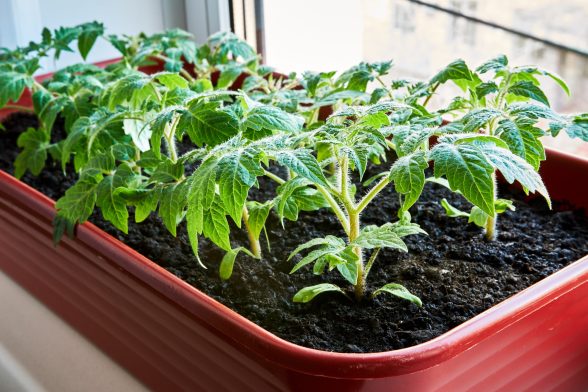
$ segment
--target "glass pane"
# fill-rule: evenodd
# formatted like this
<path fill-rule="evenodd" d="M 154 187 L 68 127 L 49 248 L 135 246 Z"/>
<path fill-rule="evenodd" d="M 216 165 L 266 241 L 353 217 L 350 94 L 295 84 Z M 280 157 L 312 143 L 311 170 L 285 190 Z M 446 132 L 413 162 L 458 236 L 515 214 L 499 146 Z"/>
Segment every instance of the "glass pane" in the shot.
<path fill-rule="evenodd" d="M 545 81 L 545 89 L 555 109 L 562 112 L 588 111 L 588 23 L 588 0 L 519 0 L 501 1 L 469 0 L 429 0 L 428 3 L 530 35 L 538 39 L 526 38 L 517 34 L 408 0 L 264 0 L 265 59 L 267 63 L 285 72 L 311 70 L 342 70 L 363 60 L 374 61 L 393 59 L 396 63 L 391 78 L 408 77 L 422 79 L 432 76 L 436 71 L 457 58 L 463 58 L 469 65 L 476 66 L 485 60 L 502 53 L 508 55 L 512 63 L 517 65 L 536 64 L 561 75 L 572 88 L 572 98 L 568 97 L 551 81 Z M 438 105 L 453 93 L 446 88 L 435 99 Z M 552 41 L 555 46 L 541 41 Z"/>

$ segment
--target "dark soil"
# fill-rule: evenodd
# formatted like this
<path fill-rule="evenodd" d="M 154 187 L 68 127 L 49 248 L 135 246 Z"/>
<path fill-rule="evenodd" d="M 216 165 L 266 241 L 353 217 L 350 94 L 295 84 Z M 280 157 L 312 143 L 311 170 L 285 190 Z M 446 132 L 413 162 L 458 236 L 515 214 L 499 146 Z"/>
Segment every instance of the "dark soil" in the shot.
<path fill-rule="evenodd" d="M 338 294 L 326 294 L 305 305 L 292 303 L 292 297 L 299 288 L 328 280 L 344 286 L 345 282 L 334 273 L 318 278 L 308 268 L 292 275 L 288 273 L 295 261 L 286 261 L 288 254 L 298 245 L 312 238 L 329 234 L 340 234 L 338 223 L 329 211 L 301 215 L 298 222 L 287 222 L 284 230 L 275 215 L 270 214 L 268 230 L 272 248 L 270 253 L 267 248 L 261 261 L 239 255 L 232 278 L 226 282 L 220 282 L 217 272 L 222 253 L 206 240 L 201 241 L 200 255 L 209 268 L 204 270 L 195 263 L 183 226 L 176 239 L 171 236 L 157 217 L 152 215 L 144 224 L 130 223 L 128 236 L 119 232 L 95 213 L 91 220 L 106 231 L 189 283 L 280 337 L 300 345 L 323 350 L 345 352 L 375 352 L 408 347 L 436 337 L 588 253 L 588 220 L 582 211 L 575 210 L 564 203 L 556 202 L 551 212 L 540 198 L 524 202 L 524 194 L 501 188 L 501 196 L 515 200 L 516 210 L 501 215 L 498 224 L 499 238 L 494 242 L 485 242 L 481 229 L 473 225 L 467 225 L 464 218 L 456 220 L 446 216 L 438 201 L 445 197 L 456 207 L 468 210 L 468 202 L 435 184 L 428 184 L 420 201 L 410 211 L 414 219 L 429 235 L 412 236 L 406 240 L 410 250 L 408 254 L 395 251 L 382 251 L 369 277 L 369 290 L 391 282 L 402 283 L 423 300 L 423 308 L 387 295 L 355 303 Z M 0 132 L 0 169 L 12 172 L 17 134 L 37 122 L 31 116 L 15 115 L 3 122 L 7 132 Z M 65 177 L 57 166 L 49 163 L 49 167 L 38 178 L 26 174 L 22 180 L 56 200 L 75 179 L 71 174 Z M 362 217 L 364 224 L 381 224 L 394 219 L 398 198 L 391 189 L 382 194 L 379 205 L 373 205 Z M 263 200 L 273 196 L 273 188 L 262 183 L 266 191 L 253 189 L 252 197 Z M 238 233 L 234 239 L 234 245 L 246 245 L 245 233 Z"/>

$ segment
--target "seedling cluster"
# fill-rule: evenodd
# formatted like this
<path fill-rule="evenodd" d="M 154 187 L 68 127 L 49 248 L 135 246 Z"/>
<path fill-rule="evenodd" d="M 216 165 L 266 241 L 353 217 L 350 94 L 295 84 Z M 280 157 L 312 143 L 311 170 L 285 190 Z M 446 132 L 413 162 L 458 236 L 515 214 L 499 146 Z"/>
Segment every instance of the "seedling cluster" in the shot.
<path fill-rule="evenodd" d="M 411 218 L 409 210 L 418 201 L 427 180 L 439 183 L 458 193 L 472 204 L 471 212 L 460 211 L 444 200 L 439 200 L 450 217 L 464 217 L 485 229 L 487 240 L 496 240 L 498 214 L 514 208 L 512 202 L 499 197 L 495 181 L 498 173 L 509 183 L 518 182 L 526 192 L 538 192 L 550 204 L 549 195 L 537 171 L 545 157 L 541 136 L 555 136 L 563 130 L 573 137 L 588 140 L 588 114 L 566 116 L 554 112 L 540 86 L 540 79 L 551 78 L 569 95 L 568 86 L 556 75 L 537 67 L 512 67 L 505 56 L 499 56 L 472 70 L 462 59 L 449 64 L 427 82 L 387 79 L 393 62 L 362 63 L 342 73 L 330 72 L 282 75 L 263 65 L 252 48 L 229 32 L 213 35 L 203 46 L 197 46 L 186 31 L 173 30 L 153 35 L 123 36 L 105 35 L 102 24 L 94 22 L 70 28 L 44 29 L 41 41 L 22 48 L 0 52 L 0 107 L 31 111 L 39 117 L 39 128 L 30 128 L 17 139 L 21 151 L 15 162 L 15 175 L 40 174 L 50 157 L 65 170 L 75 170 L 79 179 L 56 204 L 55 241 L 99 208 L 104 218 L 126 234 L 132 205 L 136 223 L 156 213 L 173 236 L 179 225 L 185 222 L 196 261 L 205 266 L 198 256 L 199 238 L 206 237 L 225 252 L 219 268 L 221 280 L 230 278 L 238 254 L 263 258 L 260 240 L 269 214 L 276 214 L 287 229 L 288 221 L 297 221 L 300 211 L 330 210 L 336 217 L 345 236 L 329 235 L 300 244 L 292 253 L 293 272 L 310 265 L 316 275 L 335 270 L 352 286 L 355 299 L 387 293 L 422 305 L 419 298 L 394 281 L 370 291 L 366 280 L 382 247 L 407 252 L 404 236 L 426 234 Z M 84 60 L 98 39 L 106 40 L 121 53 L 121 60 L 104 68 L 82 63 L 64 68 L 40 84 L 33 77 L 43 57 L 57 58 L 77 42 L 77 50 Z M 379 226 L 361 224 L 361 213 L 372 203 L 377 203 L 386 187 L 394 187 L 400 202 L 393 221 Z M 463 91 L 446 107 L 430 109 L 430 98 L 449 81 L 454 83 Z M 322 292 L 334 291 L 349 295 L 347 288 L 325 283 L 300 289 L 293 300 L 306 303 Z M 276 196 L 267 200 L 250 200 L 250 190 L 259 185 L 262 176 L 276 183 Z M 233 247 L 231 227 L 247 231 L 249 247 Z M 26 88 L 32 93 L 33 109 L 16 104 Z M 66 135 L 60 137 L 52 131 L 58 115 L 64 119 Z M 373 178 L 363 179 L 369 163 L 379 171 Z M 355 181 L 364 181 L 365 192 L 358 192 Z M 320 116 L 326 109 L 333 113 L 325 119 Z"/>

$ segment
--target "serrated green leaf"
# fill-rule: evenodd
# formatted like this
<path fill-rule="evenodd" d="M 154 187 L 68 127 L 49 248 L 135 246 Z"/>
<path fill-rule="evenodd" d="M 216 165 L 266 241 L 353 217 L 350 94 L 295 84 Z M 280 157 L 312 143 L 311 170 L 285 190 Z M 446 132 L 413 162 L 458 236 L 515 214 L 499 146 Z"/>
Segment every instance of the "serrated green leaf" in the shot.
<path fill-rule="evenodd" d="M 276 158 L 278 163 L 290 169 L 297 174 L 307 179 L 316 184 L 328 187 L 328 183 L 323 173 L 320 165 L 316 159 L 309 150 L 303 149 L 298 149 L 291 151 L 278 151 Z"/>
<path fill-rule="evenodd" d="M 165 226 L 172 235 L 176 237 L 177 227 L 183 218 L 185 205 L 186 205 L 186 195 L 185 191 L 186 187 L 185 181 L 177 184 L 169 185 L 162 189 L 159 204 L 158 214 L 161 218 Z"/>
<path fill-rule="evenodd" d="M 508 58 L 504 55 L 500 55 L 488 61 L 479 66 L 479 67 L 475 70 L 481 74 L 485 73 L 489 71 L 500 71 L 506 68 L 508 64 Z"/>
<path fill-rule="evenodd" d="M 409 126 L 400 126 L 392 128 L 393 139 L 398 151 L 399 155 L 406 155 L 413 152 L 432 136 L 435 132 L 435 128 L 429 128 L 419 124 L 412 124 Z"/>
<path fill-rule="evenodd" d="M 98 37 L 104 34 L 104 24 L 97 22 L 91 22 L 85 24 L 81 26 L 82 28 L 78 36 L 78 49 L 83 59 L 85 60 L 91 49 L 96 41 Z"/>
<path fill-rule="evenodd" d="M 26 87 L 31 87 L 33 83 L 32 77 L 29 75 L 11 71 L 7 71 L 5 72 L 0 72 L 0 109 L 10 101 L 17 103 Z"/>
<path fill-rule="evenodd" d="M 294 273 L 301 268 L 322 258 L 328 255 L 332 255 L 335 256 L 344 249 L 344 246 L 338 246 L 334 247 L 330 246 L 325 246 L 314 250 L 310 252 L 305 256 L 291 269 L 290 274 Z"/>
<path fill-rule="evenodd" d="M 447 143 L 441 143 L 432 148 L 430 156 L 434 163 L 434 173 L 435 177 L 445 176 L 447 179 L 452 190 L 459 190 L 470 202 L 479 207 L 490 216 L 494 216 L 495 212 L 494 207 L 495 192 L 492 176 L 494 169 L 482 151 L 477 146 L 470 144 L 454 145 Z"/>
<path fill-rule="evenodd" d="M 411 293 L 407 288 L 399 284 L 393 283 L 389 283 L 374 291 L 373 295 L 374 297 L 382 293 L 386 293 L 391 294 L 395 296 L 409 301 L 422 308 L 422 302 L 420 298 Z"/>
<path fill-rule="evenodd" d="M 350 159 L 354 167 L 359 173 L 361 181 L 365 172 L 369 158 L 369 154 L 368 150 L 369 146 L 355 146 L 355 148 L 345 146 L 339 149 L 339 154 L 346 156 Z"/>
<path fill-rule="evenodd" d="M 337 237 L 330 235 L 325 236 L 327 237 L 313 239 L 303 244 L 298 246 L 295 250 L 291 252 L 288 258 L 288 261 L 292 259 L 295 255 L 299 253 L 303 250 L 318 246 L 345 247 L 345 241 Z"/>
<path fill-rule="evenodd" d="M 561 117 L 551 110 L 549 107 L 529 102 L 516 102 L 509 105 L 507 109 L 510 115 L 516 117 L 518 122 L 520 119 L 537 120 L 542 118 L 545 119 L 561 120 Z"/>
<path fill-rule="evenodd" d="M 238 64 L 231 64 L 227 66 L 223 66 L 220 70 L 220 76 L 217 83 L 217 89 L 222 89 L 230 87 L 235 81 L 243 72 L 243 67 Z"/>
<path fill-rule="evenodd" d="M 160 72 L 153 75 L 152 77 L 164 85 L 167 89 L 172 90 L 177 88 L 184 89 L 188 88 L 188 84 L 187 80 L 183 78 L 180 74 L 176 73 L 168 72 Z"/>
<path fill-rule="evenodd" d="M 370 225 L 363 228 L 359 236 L 355 240 L 350 243 L 350 245 L 357 246 L 366 249 L 382 248 L 383 247 L 397 249 L 404 252 L 408 251 L 405 243 L 395 231 L 388 225 L 378 226 Z"/>
<path fill-rule="evenodd" d="M 301 116 L 288 113 L 276 107 L 264 105 L 250 108 L 243 123 L 243 129 L 245 130 L 251 128 L 257 131 L 265 130 L 274 131 L 297 132 L 301 130 L 305 120 Z"/>
<path fill-rule="evenodd" d="M 531 82 L 527 81 L 519 81 L 510 86 L 508 90 L 508 93 L 519 96 L 530 98 L 542 103 L 547 106 L 550 106 L 549 102 L 546 96 L 542 90 L 537 86 Z"/>
<path fill-rule="evenodd" d="M 498 87 L 495 82 L 491 81 L 487 82 L 485 82 L 478 85 L 475 90 L 476 95 L 478 99 L 482 99 L 483 98 L 487 95 L 489 94 L 498 92 Z"/>
<path fill-rule="evenodd" d="M 418 152 L 399 158 L 392 166 L 389 177 L 394 184 L 396 191 L 404 196 L 400 211 L 402 212 L 406 211 L 417 201 L 421 194 L 424 187 L 425 179 L 425 175 L 424 171 L 428 166 L 424 152 Z"/>
<path fill-rule="evenodd" d="M 125 186 L 129 175 L 125 170 L 125 173 L 117 175 L 107 176 L 100 182 L 96 189 L 96 205 L 101 209 L 104 219 L 112 223 L 117 228 L 126 234 L 128 231 L 128 212 L 125 200 L 121 197 L 115 194 L 115 190 L 119 187 Z"/>
<path fill-rule="evenodd" d="M 355 285 L 357 284 L 358 276 L 358 267 L 357 263 L 358 257 L 353 250 L 352 246 L 348 246 L 336 256 L 341 262 L 336 262 L 336 267 L 338 271 L 350 284 Z M 335 256 L 333 255 L 328 255 L 327 258 L 330 256 Z M 332 264 L 330 261 L 329 263 L 331 266 Z"/>
<path fill-rule="evenodd" d="M 539 175 L 530 164 L 506 149 L 498 147 L 493 144 L 489 143 L 480 145 L 480 149 L 487 158 L 488 162 L 492 164 L 504 177 L 507 182 L 511 184 L 516 180 L 527 190 L 533 193 L 537 192 L 542 195 L 551 207 L 549 194 Z M 484 212 L 488 213 L 485 209 Z"/>
<path fill-rule="evenodd" d="M 109 110 L 114 110 L 117 105 L 121 105 L 125 102 L 129 102 L 132 107 L 139 107 L 150 99 L 157 99 L 156 87 L 152 82 L 152 77 L 141 72 L 137 72 L 126 76 L 115 82 L 111 88 L 108 103 Z"/>
<path fill-rule="evenodd" d="M 482 108 L 473 110 L 465 115 L 462 120 L 464 127 L 463 131 L 466 133 L 478 132 L 482 128 L 489 122 L 494 119 L 502 115 L 502 112 L 499 110 L 491 108 Z"/>
<path fill-rule="evenodd" d="M 540 162 L 545 159 L 545 151 L 542 143 L 539 139 L 543 132 L 537 128 L 527 127 L 519 127 L 516 123 L 509 119 L 504 119 L 498 122 L 496 133 L 501 139 L 505 141 L 511 151 L 515 154 L 531 164 L 536 171 L 539 170 Z"/>
<path fill-rule="evenodd" d="M 244 148 L 233 153 L 224 156 L 218 161 L 217 177 L 220 199 L 226 212 L 230 215 L 239 228 L 241 225 L 241 219 L 246 200 L 249 190 L 256 182 L 257 177 L 263 174 L 259 159 Z"/>
<path fill-rule="evenodd" d="M 147 194 L 139 201 L 135 205 L 135 222 L 139 223 L 145 220 L 150 214 L 156 210 L 158 205 L 161 191 L 159 188 L 149 190 Z"/>
<path fill-rule="evenodd" d="M 184 130 L 195 144 L 199 146 L 214 146 L 226 141 L 237 134 L 239 130 L 239 124 L 237 119 L 231 112 L 222 109 L 220 102 L 205 102 L 197 100 L 190 103 L 187 111 L 183 111 L 177 126 L 179 130 Z"/>
<path fill-rule="evenodd" d="M 498 137 L 484 134 L 476 133 L 466 133 L 462 134 L 455 134 L 445 135 L 439 138 L 439 142 L 448 142 L 457 145 L 461 144 L 476 143 L 492 143 L 500 147 L 504 148 L 508 148 L 508 145 L 502 140 Z"/>
<path fill-rule="evenodd" d="M 444 83 L 450 80 L 458 80 L 462 79 L 469 80 L 474 80 L 471 72 L 463 60 L 459 59 L 448 65 L 440 71 L 432 78 L 430 82 L 431 84 L 440 83 Z"/>
<path fill-rule="evenodd" d="M 18 155 L 14 163 L 15 169 L 15 178 L 21 178 L 28 169 L 35 176 L 41 173 L 47 158 L 47 150 L 49 146 L 49 136 L 43 131 L 32 128 L 28 128 L 26 132 L 22 133 L 18 138 L 17 145 L 22 149 Z"/>
<path fill-rule="evenodd" d="M 93 212 L 97 197 L 96 190 L 98 184 L 96 182 L 84 181 L 79 181 L 66 191 L 64 196 L 59 199 L 56 204 L 56 208 L 60 216 L 72 223 L 82 223 L 86 221 Z"/>
<path fill-rule="evenodd" d="M 203 234 L 207 237 L 222 249 L 228 251 L 232 249 L 229 238 L 230 230 L 226 217 L 226 213 L 221 205 L 217 201 L 213 201 L 209 209 L 205 213 L 203 217 Z"/>
<path fill-rule="evenodd" d="M 318 295 L 323 293 L 328 292 L 336 291 L 345 294 L 341 288 L 333 284 L 323 283 L 317 285 L 306 287 L 298 291 L 293 297 L 293 301 L 297 303 L 308 303 Z"/>

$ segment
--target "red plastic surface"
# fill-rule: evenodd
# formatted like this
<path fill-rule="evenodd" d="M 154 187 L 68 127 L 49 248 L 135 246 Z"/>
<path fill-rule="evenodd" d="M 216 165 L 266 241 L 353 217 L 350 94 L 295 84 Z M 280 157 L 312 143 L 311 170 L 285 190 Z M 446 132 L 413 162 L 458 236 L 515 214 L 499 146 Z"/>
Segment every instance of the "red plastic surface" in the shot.
<path fill-rule="evenodd" d="M 293 345 L 264 330 L 192 287 L 91 224 L 79 226 L 75 240 L 66 239 L 55 249 L 51 241 L 54 202 L 0 170 L 0 268 L 153 390 L 267 391 L 271 390 L 404 391 L 488 391 L 497 390 L 520 391 L 587 391 L 588 385 L 588 256 L 580 260 L 434 340 L 407 349 L 371 354 L 347 354 L 323 352 Z M 542 166 L 542 173 L 552 196 L 588 209 L 588 161 L 549 150 L 548 159 Z"/>

